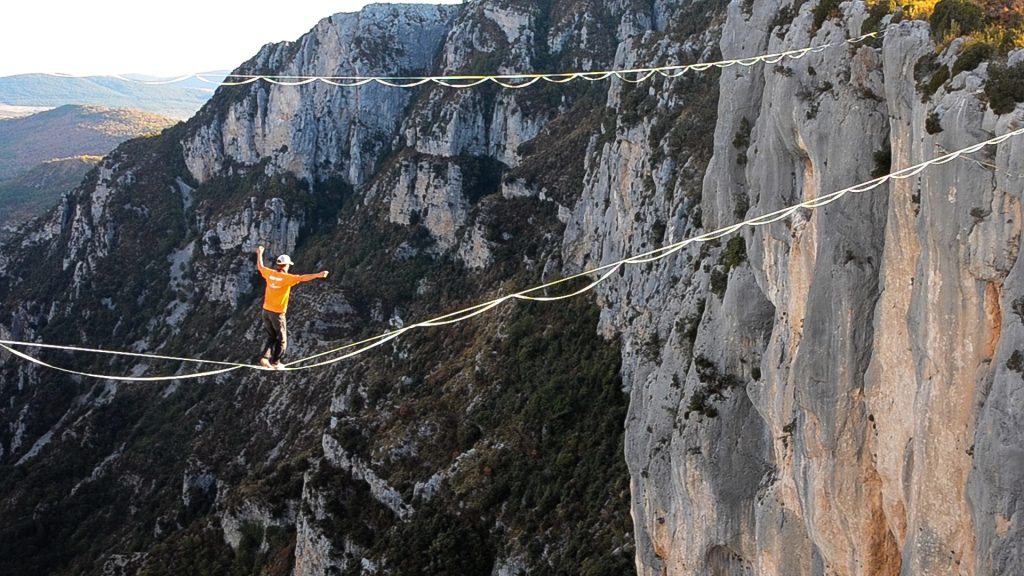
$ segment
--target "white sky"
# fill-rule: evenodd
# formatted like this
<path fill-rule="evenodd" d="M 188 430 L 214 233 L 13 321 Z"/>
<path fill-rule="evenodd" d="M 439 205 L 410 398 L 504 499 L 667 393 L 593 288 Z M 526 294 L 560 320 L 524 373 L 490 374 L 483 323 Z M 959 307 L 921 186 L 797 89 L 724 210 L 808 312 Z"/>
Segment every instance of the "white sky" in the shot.
<path fill-rule="evenodd" d="M 172 76 L 195 72 L 232 69 L 252 56 L 266 43 L 297 39 L 323 18 L 338 12 L 353 12 L 372 2 L 368 0 L 251 0 L 247 2 L 230 0 L 9 0 L 0 10 L 0 76 L 27 73 L 112 74 L 131 73 Z M 460 0 L 403 0 L 407 3 L 453 4 Z"/>

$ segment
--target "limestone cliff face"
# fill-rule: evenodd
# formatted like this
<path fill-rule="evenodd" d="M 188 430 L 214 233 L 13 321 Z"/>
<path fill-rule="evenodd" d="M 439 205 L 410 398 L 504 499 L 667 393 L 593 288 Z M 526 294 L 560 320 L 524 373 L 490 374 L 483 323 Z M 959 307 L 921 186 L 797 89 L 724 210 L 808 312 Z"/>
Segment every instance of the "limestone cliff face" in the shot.
<path fill-rule="evenodd" d="M 640 568 L 643 574 L 1003 574 L 1022 570 L 1013 485 L 1024 470 L 1012 447 L 1020 386 L 1018 314 L 1011 313 L 1018 290 L 1013 287 L 1020 243 L 1021 141 L 1012 141 L 979 155 L 927 170 L 918 178 L 895 182 L 777 224 L 741 232 L 750 263 L 726 267 L 712 249 L 703 263 L 728 273 L 728 287 L 719 295 L 692 287 L 709 279 L 688 262 L 701 260 L 696 250 L 650 270 L 633 269 L 605 291 L 607 328 L 625 332 L 624 373 L 632 386 L 626 455 L 631 471 Z M 1021 111 L 996 117 L 980 95 L 986 67 L 959 74 L 927 102 L 915 86 L 914 64 L 935 51 L 926 22 L 905 22 L 889 30 L 882 42 L 835 49 L 774 65 L 727 69 L 722 76 L 714 152 L 703 183 L 703 226 L 708 230 L 871 179 L 877 151 L 890 149 L 893 168 L 907 166 L 1021 126 Z M 725 57 L 780 51 L 857 36 L 865 17 L 863 4 L 845 3 L 843 15 L 812 34 L 810 5 L 805 5 L 790 26 L 772 31 L 770 24 L 783 3 L 755 2 L 750 11 L 733 2 L 720 44 Z M 567 231 L 567 254 L 600 253 L 607 259 L 644 250 L 620 215 L 653 207 L 607 209 L 585 197 Z M 629 185 L 651 169 L 647 152 L 629 153 L 625 138 L 607 145 L 591 173 L 626 173 L 611 189 L 625 205 L 630 203 Z M 590 227 L 609 232 L 601 241 L 580 242 Z M 960 48 L 955 42 L 939 59 L 950 64 Z M 941 131 L 925 128 L 929 114 L 941 121 Z M 712 414 L 700 408 L 721 389 Z M 592 186 L 590 195 L 608 194 L 608 186 Z"/>
<path fill-rule="evenodd" d="M 212 118 L 182 144 L 188 169 L 197 181 L 203 182 L 230 163 L 249 164 L 265 163 L 268 173 L 286 172 L 310 180 L 338 174 L 353 185 L 363 184 L 379 168 L 377 164 L 399 133 L 399 123 L 413 92 L 372 84 L 348 90 L 321 83 L 280 90 L 260 81 L 236 92 L 228 105 L 211 113 Z M 424 74 L 434 69 L 434 59 L 458 8 L 447 6 L 403 6 L 371 5 L 358 14 L 341 14 L 323 20 L 297 42 L 268 45 L 237 71 L 241 75 L 273 70 L 278 75 L 362 76 L 373 75 L 403 76 Z"/>
<path fill-rule="evenodd" d="M 0 370 L 1 510 L 19 518 L 0 545 L 26 550 L 20 572 L 131 574 L 197 569 L 294 575 L 442 573 L 741 574 L 1009 574 L 1022 571 L 1020 514 L 1024 301 L 1019 256 L 1024 139 L 1017 139 L 905 179 L 645 264 L 628 264 L 590 296 L 560 304 L 500 308 L 481 320 L 404 337 L 363 356 L 300 377 L 231 372 L 199 385 L 180 381 L 157 387 L 100 385 L 5 361 Z M 878 40 L 836 47 L 798 59 L 648 80 L 477 89 L 250 85 L 224 89 L 193 119 L 156 137 L 123 145 L 43 220 L 27 227 L 0 252 L 0 336 L 213 358 L 242 358 L 258 345 L 259 280 L 252 272 L 252 249 L 261 242 L 311 268 L 332 268 L 338 279 L 298 293 L 289 319 L 296 358 L 807 200 L 929 158 L 1021 126 L 1024 108 L 996 116 L 981 95 L 988 64 L 959 74 L 925 99 L 918 86 L 919 62 L 936 51 L 926 22 L 900 22 Z M 856 0 L 815 29 L 814 5 L 777 0 L 689 2 L 487 0 L 456 6 L 376 6 L 327 18 L 296 42 L 266 46 L 237 72 L 285 75 L 405 75 L 611 68 L 704 61 L 794 49 L 858 36 L 868 14 Z M 187 371 L 187 365 L 88 360 L 97 372 Z M 30 551 L 51 532 L 68 545 L 60 557 Z M 963 45 L 956 40 L 937 59 L 949 65 Z"/>

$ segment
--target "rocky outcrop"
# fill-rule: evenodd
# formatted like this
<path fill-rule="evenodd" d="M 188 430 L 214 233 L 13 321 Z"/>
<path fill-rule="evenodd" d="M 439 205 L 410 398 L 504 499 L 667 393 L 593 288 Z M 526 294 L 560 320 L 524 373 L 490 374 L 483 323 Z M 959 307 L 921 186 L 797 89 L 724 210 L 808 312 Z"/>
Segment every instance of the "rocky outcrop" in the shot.
<path fill-rule="evenodd" d="M 403 499 L 399 492 L 371 469 L 368 464 L 348 454 L 331 435 L 325 434 L 323 438 L 324 458 L 329 464 L 351 475 L 357 480 L 365 482 L 374 498 L 389 509 L 400 519 L 404 519 L 415 512 Z"/>

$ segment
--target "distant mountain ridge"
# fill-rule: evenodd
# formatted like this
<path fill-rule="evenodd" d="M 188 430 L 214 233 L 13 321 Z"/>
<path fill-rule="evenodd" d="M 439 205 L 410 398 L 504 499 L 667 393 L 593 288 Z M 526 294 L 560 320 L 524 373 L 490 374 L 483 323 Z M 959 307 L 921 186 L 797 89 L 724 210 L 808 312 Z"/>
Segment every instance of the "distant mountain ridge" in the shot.
<path fill-rule="evenodd" d="M 81 78 L 63 77 L 40 74 L 25 74 L 0 77 L 0 103 L 18 106 L 56 107 L 68 104 L 92 105 L 116 108 L 134 108 L 167 116 L 181 120 L 191 117 L 212 96 L 216 86 L 196 80 L 190 80 L 172 84 L 152 85 L 109 77 L 91 77 Z M 223 79 L 223 73 L 215 73 L 208 78 L 213 82 Z M 139 80 L 147 80 L 151 78 L 138 76 Z"/>
<path fill-rule="evenodd" d="M 0 229 L 8 229 L 15 224 L 33 218 L 52 206 L 63 193 L 76 187 L 85 175 L 102 157 L 124 141 L 143 135 L 157 133 L 177 122 L 173 118 L 139 110 L 106 108 L 95 106 L 64 105 L 57 108 L 18 118 L 0 119 Z"/>
<path fill-rule="evenodd" d="M 143 134 L 158 132 L 176 123 L 172 118 L 138 110 L 124 109 L 113 109 L 95 106 L 67 105 L 21 118 L 0 120 L 0 180 L 12 178 L 45 161 L 84 155 L 104 155 L 126 140 Z"/>

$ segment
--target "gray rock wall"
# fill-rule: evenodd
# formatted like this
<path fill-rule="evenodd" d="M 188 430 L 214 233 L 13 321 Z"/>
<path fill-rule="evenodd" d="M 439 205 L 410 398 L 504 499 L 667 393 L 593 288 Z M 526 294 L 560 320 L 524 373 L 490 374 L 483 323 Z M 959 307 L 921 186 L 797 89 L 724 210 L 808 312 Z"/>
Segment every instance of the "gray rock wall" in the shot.
<path fill-rule="evenodd" d="M 749 262 L 732 269 L 722 297 L 699 288 L 707 303 L 696 308 L 693 285 L 708 282 L 697 248 L 646 271 L 631 270 L 601 291 L 610 330 L 624 333 L 624 372 L 632 394 L 625 453 L 632 475 L 639 564 L 642 574 L 1000 574 L 1021 571 L 1020 535 L 1013 521 L 1022 466 L 1018 449 L 1021 362 L 1014 277 L 1020 241 L 1021 141 L 1010 141 L 994 149 L 926 170 L 920 177 L 891 183 L 766 227 L 742 231 Z M 960 74 L 925 103 L 915 85 L 914 64 L 934 49 L 926 22 L 906 22 L 890 30 L 883 41 L 841 47 L 772 65 L 728 69 L 722 73 L 714 156 L 705 176 L 702 205 L 705 230 L 804 201 L 872 178 L 877 152 L 891 146 L 894 170 L 1020 127 L 1022 110 L 996 118 L 980 95 L 986 67 Z M 650 151 L 630 149 L 623 135 L 603 150 L 565 238 L 567 260 L 596 252 L 606 261 L 643 250 L 628 216 L 651 209 L 651 203 L 633 200 L 634 184 L 649 167 Z M 777 35 L 767 26 L 783 3 L 755 2 L 750 12 L 733 2 L 721 36 L 725 57 L 786 50 L 858 36 L 865 16 L 862 3 L 843 4 L 844 15 L 811 34 L 811 4 Z M 710 381 L 733 376 L 735 386 L 713 399 L 715 417 L 690 412 Z M 677 339 L 688 318 L 700 318 L 691 350 Z M 943 131 L 929 135 L 925 120 L 937 114 Z M 705 265 L 721 261 L 721 248 L 704 251 Z M 736 145 L 744 124 L 749 124 L 749 146 Z M 609 232 L 582 244 L 587 228 Z M 940 58 L 949 64 L 957 53 L 956 43 Z"/>
<path fill-rule="evenodd" d="M 412 92 L 374 84 L 344 90 L 321 82 L 292 87 L 276 87 L 260 81 L 241 89 L 246 98 L 236 100 L 225 109 L 215 111 L 215 118 L 183 144 L 187 167 L 200 184 L 223 170 L 227 163 L 254 164 L 266 161 L 268 174 L 286 172 L 313 181 L 340 173 L 352 185 L 362 185 L 377 169 L 380 158 L 390 150 Z M 357 76 L 378 75 L 421 75 L 433 69 L 434 60 L 458 7 L 425 5 L 397 7 L 373 4 L 356 15 L 342 14 L 323 19 L 302 40 L 265 46 L 255 58 L 238 69 L 242 75 L 272 71 L 277 75 Z"/>

